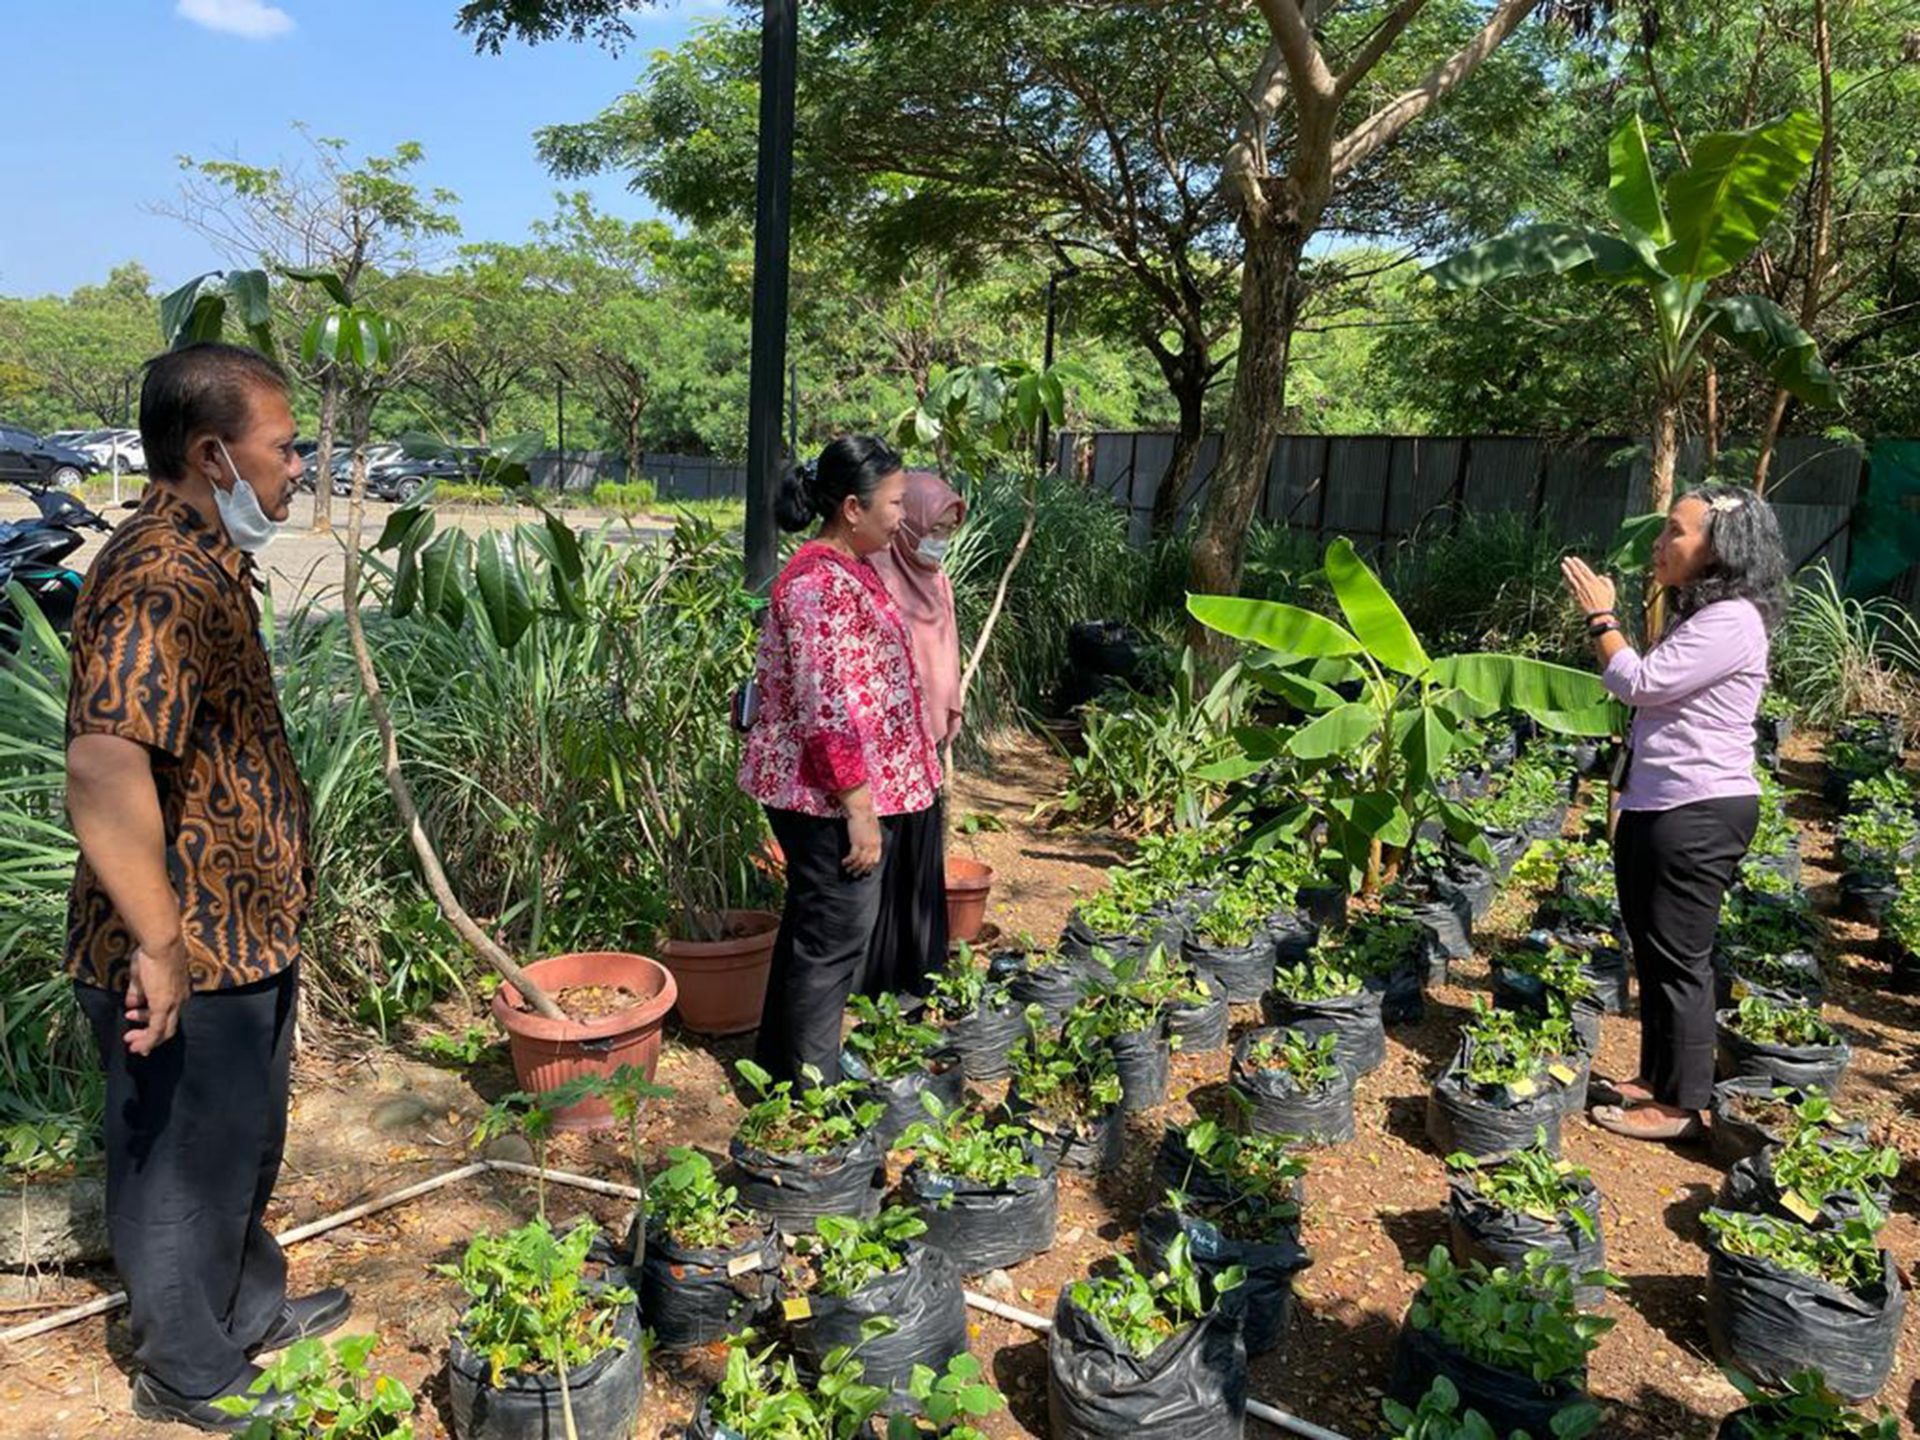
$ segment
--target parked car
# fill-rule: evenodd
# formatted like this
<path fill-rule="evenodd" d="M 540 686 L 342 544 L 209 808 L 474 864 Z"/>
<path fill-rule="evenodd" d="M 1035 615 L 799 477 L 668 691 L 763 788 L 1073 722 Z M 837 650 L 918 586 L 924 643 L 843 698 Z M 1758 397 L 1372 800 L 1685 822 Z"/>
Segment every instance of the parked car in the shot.
<path fill-rule="evenodd" d="M 36 488 L 50 485 L 64 490 L 76 487 L 87 474 L 99 468 L 88 454 L 45 439 L 21 427 L 0 423 L 0 482 L 22 484 Z"/>
<path fill-rule="evenodd" d="M 481 474 L 488 451 L 486 447 L 453 447 L 437 455 L 424 457 L 407 455 L 369 467 L 367 492 L 377 498 L 403 504 L 413 499 L 426 484 L 435 480 L 465 480 L 477 478 Z"/>
<path fill-rule="evenodd" d="M 338 496 L 346 496 L 351 494 L 351 448 L 337 442 L 330 469 L 333 493 Z M 404 448 L 397 442 L 375 442 L 367 446 L 365 452 L 368 466 L 370 491 L 372 472 L 381 465 L 404 457 Z M 310 461 L 309 473 L 314 469 Z"/>
<path fill-rule="evenodd" d="M 147 468 L 142 440 L 137 430 L 121 427 L 79 431 L 77 439 L 66 442 L 69 447 L 89 456 L 99 470 L 117 470 L 121 473 L 145 473 Z"/>

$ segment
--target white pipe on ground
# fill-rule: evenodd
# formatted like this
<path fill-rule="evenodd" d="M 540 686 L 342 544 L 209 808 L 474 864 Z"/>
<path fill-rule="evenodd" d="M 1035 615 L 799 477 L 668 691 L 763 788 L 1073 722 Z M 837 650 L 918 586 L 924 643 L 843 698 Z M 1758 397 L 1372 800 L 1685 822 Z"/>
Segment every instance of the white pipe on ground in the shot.
<path fill-rule="evenodd" d="M 277 1238 L 283 1246 L 313 1238 L 367 1216 L 398 1206 L 480 1173 L 495 1172 L 540 1178 L 540 1167 L 512 1161 L 480 1160 L 383 1196 L 281 1232 Z M 123 1290 L 1 1332 L 0 1345 L 26 1340 L 94 1316 L 110 1313 L 127 1303 Z M 1247 1414 L 1306 1440 L 1348 1440 L 1345 1436 L 1299 1418 L 1264 1402 L 1248 1399 Z M 1044 1317 L 967 1290 L 964 1297 L 968 1306 L 1046 1334 L 1052 1323 Z M 642 1193 L 636 1188 L 564 1171 L 545 1170 L 548 1182 L 638 1202 Z"/>

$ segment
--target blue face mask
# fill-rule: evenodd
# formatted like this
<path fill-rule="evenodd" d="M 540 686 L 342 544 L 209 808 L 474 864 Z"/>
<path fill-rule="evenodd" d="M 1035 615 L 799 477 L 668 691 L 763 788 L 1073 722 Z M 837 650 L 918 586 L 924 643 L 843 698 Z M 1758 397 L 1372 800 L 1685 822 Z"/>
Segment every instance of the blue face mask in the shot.
<path fill-rule="evenodd" d="M 215 438 L 234 480 L 230 491 L 214 485 L 215 506 L 232 542 L 237 548 L 254 555 L 265 549 L 280 531 L 280 524 L 266 515 L 253 488 L 238 471 L 224 443 Z"/>
<path fill-rule="evenodd" d="M 935 566 L 941 565 L 948 550 L 951 537 L 937 536 L 929 536 L 921 539 L 916 547 L 916 553 L 919 558 Z"/>

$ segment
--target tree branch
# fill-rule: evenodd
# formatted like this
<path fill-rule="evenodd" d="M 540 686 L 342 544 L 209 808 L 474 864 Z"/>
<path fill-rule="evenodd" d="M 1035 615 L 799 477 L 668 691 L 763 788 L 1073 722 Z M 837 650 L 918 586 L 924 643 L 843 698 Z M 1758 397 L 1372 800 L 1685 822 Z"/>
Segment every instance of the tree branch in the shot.
<path fill-rule="evenodd" d="M 1400 4 L 1382 20 L 1337 78 L 1336 97 L 1343 101 L 1388 52 L 1408 26 L 1426 6 L 1429 0 L 1401 0 Z"/>

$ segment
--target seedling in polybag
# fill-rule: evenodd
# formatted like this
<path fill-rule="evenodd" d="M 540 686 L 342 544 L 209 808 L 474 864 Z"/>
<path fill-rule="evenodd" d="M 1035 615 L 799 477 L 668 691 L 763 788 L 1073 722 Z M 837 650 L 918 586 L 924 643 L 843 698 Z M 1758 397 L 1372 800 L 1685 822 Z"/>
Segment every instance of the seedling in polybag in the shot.
<path fill-rule="evenodd" d="M 1426 1282 L 1408 1311 L 1407 1324 L 1436 1334 L 1451 1348 L 1496 1368 L 1529 1376 L 1542 1386 L 1572 1380 L 1582 1375 L 1589 1355 L 1615 1321 L 1581 1312 L 1576 1297 L 1576 1285 L 1611 1285 L 1616 1279 L 1603 1270 L 1577 1275 L 1538 1249 L 1527 1254 L 1524 1266 L 1488 1268 L 1476 1260 L 1464 1267 L 1455 1263 L 1444 1246 L 1435 1246 L 1425 1266 L 1413 1268 Z"/>
<path fill-rule="evenodd" d="M 1143 1359 L 1185 1326 L 1210 1315 L 1220 1296 L 1244 1282 L 1244 1267 L 1231 1266 L 1211 1278 L 1193 1264 L 1187 1236 L 1182 1232 L 1169 1245 L 1162 1270 L 1144 1277 L 1125 1256 L 1115 1258 L 1116 1273 L 1074 1282 L 1069 1293 L 1073 1303 L 1095 1318 L 1115 1341 Z"/>
<path fill-rule="evenodd" d="M 867 1091 L 857 1082 L 847 1079 L 832 1085 L 814 1084 L 796 1094 L 791 1081 L 774 1082 L 768 1072 L 748 1059 L 736 1061 L 736 1069 L 761 1098 L 745 1112 L 736 1134 L 742 1143 L 773 1154 L 825 1154 L 847 1145 L 872 1128 L 884 1111 L 884 1106 L 867 1098 Z M 820 1073 L 809 1066 L 809 1077 L 817 1083 Z"/>
<path fill-rule="evenodd" d="M 1473 1187 L 1485 1200 L 1499 1208 L 1550 1222 L 1567 1215 L 1588 1241 L 1597 1237 L 1596 1221 L 1583 1204 L 1583 1183 L 1589 1179 L 1589 1170 L 1555 1158 L 1549 1147 L 1543 1127 L 1537 1130 L 1535 1143 L 1495 1162 L 1477 1160 L 1463 1152 L 1447 1156 L 1448 1168 L 1470 1175 Z"/>

